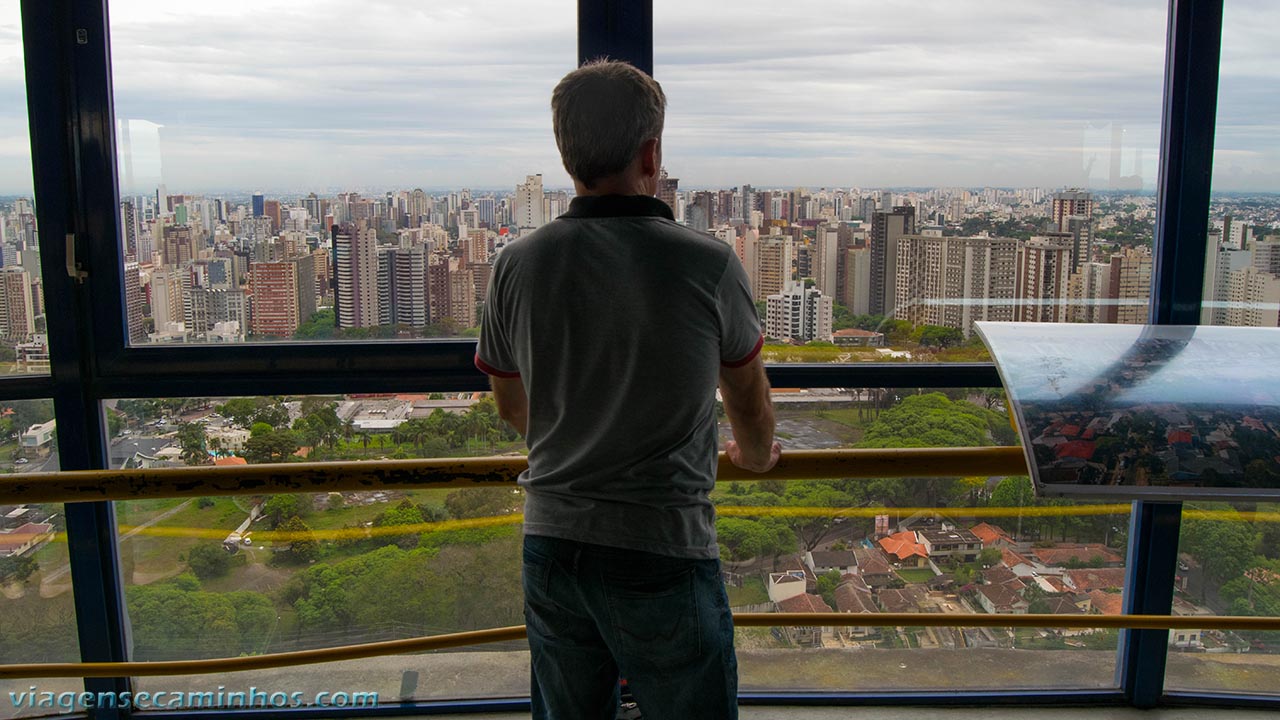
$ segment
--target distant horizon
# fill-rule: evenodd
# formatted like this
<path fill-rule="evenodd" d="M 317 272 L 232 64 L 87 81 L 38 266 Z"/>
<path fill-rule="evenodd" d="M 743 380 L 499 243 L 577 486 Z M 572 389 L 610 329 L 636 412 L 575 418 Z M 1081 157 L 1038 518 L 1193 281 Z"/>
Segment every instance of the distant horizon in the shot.
<path fill-rule="evenodd" d="M 730 186 L 680 186 L 678 192 L 725 191 L 749 185 L 756 191 L 787 191 L 803 189 L 813 192 L 849 191 L 855 189 L 861 192 L 876 192 L 880 191 L 917 193 L 941 190 L 963 190 L 973 192 L 992 190 L 1007 192 L 1038 189 L 1048 193 L 1077 189 L 1099 196 L 1124 197 L 1156 197 L 1156 190 L 1129 190 L 1077 188 L 1073 186 L 1014 185 L 912 185 L 890 186 L 852 185 L 834 186 L 804 185 L 771 185 L 748 182 Z M 169 195 L 228 196 L 250 197 L 254 194 L 261 193 L 268 197 L 304 197 L 312 192 L 321 197 L 351 192 L 373 194 L 419 190 L 432 195 L 448 194 L 465 190 L 473 194 L 502 193 L 513 193 L 517 182 L 507 186 L 436 186 L 430 187 L 403 185 L 374 188 L 353 186 L 321 189 L 237 188 L 194 189 L 188 188 L 167 188 Z M 1217 198 L 1280 198 L 1280 191 L 1248 190 L 1211 191 L 1210 200 Z M 32 193 L 0 192 L 0 201 L 12 202 L 20 199 L 35 200 Z M 544 192 L 573 192 L 573 186 L 544 186 Z M 149 192 L 120 194 L 121 201 L 131 198 L 154 195 L 157 188 Z"/>

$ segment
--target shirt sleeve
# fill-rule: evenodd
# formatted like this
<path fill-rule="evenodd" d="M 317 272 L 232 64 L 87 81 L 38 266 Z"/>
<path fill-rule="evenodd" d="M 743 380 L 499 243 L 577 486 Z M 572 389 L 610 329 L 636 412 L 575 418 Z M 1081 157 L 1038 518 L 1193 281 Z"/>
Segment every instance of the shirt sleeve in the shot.
<path fill-rule="evenodd" d="M 489 375 L 502 378 L 515 378 L 520 377 L 509 337 L 509 330 L 503 322 L 504 314 L 498 290 L 500 276 L 499 267 L 496 263 L 490 281 L 482 314 L 480 332 L 474 363 L 476 368 Z"/>
<path fill-rule="evenodd" d="M 717 307 L 721 327 L 720 350 L 721 364 L 726 367 L 740 367 L 749 363 L 758 355 L 763 344 L 763 337 L 747 274 L 736 254 L 731 254 L 717 289 Z"/>

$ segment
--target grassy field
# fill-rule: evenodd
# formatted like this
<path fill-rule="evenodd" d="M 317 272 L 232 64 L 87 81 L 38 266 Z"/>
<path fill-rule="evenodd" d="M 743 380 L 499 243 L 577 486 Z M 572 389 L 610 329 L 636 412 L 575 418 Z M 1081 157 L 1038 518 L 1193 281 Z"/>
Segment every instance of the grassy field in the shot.
<path fill-rule="evenodd" d="M 749 577 L 744 579 L 743 587 L 726 586 L 730 606 L 734 607 L 769 602 L 768 593 L 762 580 L 758 577 Z"/>
<path fill-rule="evenodd" d="M 934 572 L 927 568 L 905 568 L 894 571 L 907 583 L 918 584 L 927 582 L 935 576 Z"/>

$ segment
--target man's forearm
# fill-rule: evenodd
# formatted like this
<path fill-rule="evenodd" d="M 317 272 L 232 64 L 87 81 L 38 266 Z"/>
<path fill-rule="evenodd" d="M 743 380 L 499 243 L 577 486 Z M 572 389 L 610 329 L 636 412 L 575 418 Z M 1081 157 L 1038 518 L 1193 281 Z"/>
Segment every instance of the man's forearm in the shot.
<path fill-rule="evenodd" d="M 523 436 L 527 437 L 528 415 L 529 406 L 526 392 L 522 381 L 519 377 L 509 378 L 502 378 L 491 375 L 490 382 L 499 415 Z"/>
<path fill-rule="evenodd" d="M 775 420 L 771 400 L 766 389 L 760 397 L 754 398 L 755 402 L 746 403 L 747 407 L 736 407 L 726 396 L 725 401 L 725 411 L 730 423 L 735 441 L 742 452 L 743 459 L 752 464 L 763 463 L 769 458 L 774 440 Z"/>

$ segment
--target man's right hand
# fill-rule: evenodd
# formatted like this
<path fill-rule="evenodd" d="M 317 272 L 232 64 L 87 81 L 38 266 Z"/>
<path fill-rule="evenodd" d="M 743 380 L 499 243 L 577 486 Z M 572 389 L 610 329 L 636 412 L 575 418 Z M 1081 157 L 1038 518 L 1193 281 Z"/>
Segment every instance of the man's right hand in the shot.
<path fill-rule="evenodd" d="M 735 466 L 752 472 L 763 473 L 773 468 L 780 458 L 781 450 L 781 445 L 776 441 L 772 443 L 767 457 L 761 453 L 749 455 L 744 453 L 736 441 L 728 441 L 725 447 L 726 455 Z"/>

